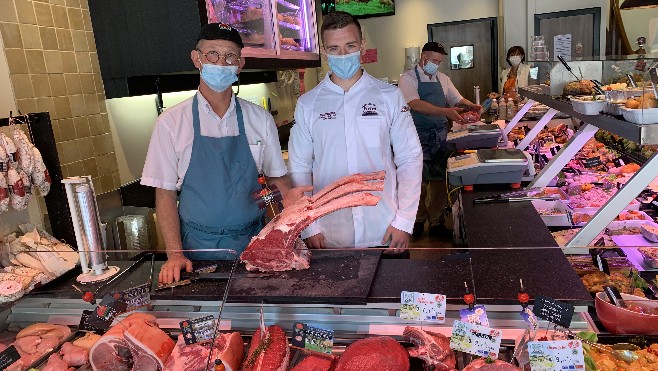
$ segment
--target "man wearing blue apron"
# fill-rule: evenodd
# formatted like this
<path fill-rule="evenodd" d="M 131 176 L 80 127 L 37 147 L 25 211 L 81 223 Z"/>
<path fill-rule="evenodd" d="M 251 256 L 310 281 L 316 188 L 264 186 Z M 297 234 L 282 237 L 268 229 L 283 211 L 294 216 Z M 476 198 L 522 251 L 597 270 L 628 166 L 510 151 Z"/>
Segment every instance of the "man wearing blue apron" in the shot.
<path fill-rule="evenodd" d="M 271 115 L 260 107 L 234 96 L 231 87 L 245 63 L 240 56 L 243 44 L 239 33 L 229 25 L 213 23 L 203 26 L 191 58 L 201 77 L 199 89 L 193 97 L 163 112 L 155 124 L 142 176 L 141 183 L 156 188 L 156 208 L 159 226 L 166 247 L 168 260 L 163 266 L 159 276 L 159 282 L 169 283 L 180 278 L 180 270 L 192 271 L 192 260 L 236 259 L 251 240 L 263 227 L 264 210 L 260 210 L 252 194 L 262 188 L 258 178 L 267 179 L 268 184 L 277 186 L 284 196 L 292 197 L 287 176 L 287 169 L 282 157 L 277 130 Z"/>
<path fill-rule="evenodd" d="M 446 53 L 442 44 L 434 42 L 427 42 L 422 49 L 421 58 L 417 66 L 401 75 L 399 82 L 399 87 L 409 105 L 423 151 L 423 180 L 421 188 L 421 196 L 413 232 L 413 237 L 420 237 L 424 232 L 425 222 L 429 220 L 429 228 L 430 236 L 437 237 L 445 230 L 441 218 L 442 211 L 447 204 L 446 200 L 447 194 L 445 186 L 447 158 L 449 154 L 446 147 L 446 142 L 448 127 L 448 120 L 459 123 L 463 123 L 463 119 L 460 115 L 460 110 L 451 107 L 458 104 L 474 110 L 479 110 L 480 106 L 474 104 L 461 96 L 447 76 L 437 70 Z M 427 195 L 429 187 L 429 203 Z"/>

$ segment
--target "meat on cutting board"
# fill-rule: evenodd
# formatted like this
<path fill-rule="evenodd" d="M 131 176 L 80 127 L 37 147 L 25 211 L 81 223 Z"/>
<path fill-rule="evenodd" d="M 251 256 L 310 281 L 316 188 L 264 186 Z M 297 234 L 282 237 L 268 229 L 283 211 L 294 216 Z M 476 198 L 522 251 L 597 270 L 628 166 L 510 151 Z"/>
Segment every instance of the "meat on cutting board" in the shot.
<path fill-rule="evenodd" d="M 241 336 L 238 332 L 224 334 L 218 334 L 214 342 L 213 353 L 212 357 L 209 357 L 210 351 L 210 343 L 186 345 L 182 335 L 179 335 L 175 348 L 167 360 L 165 367 L 165 371 L 175 371 L 179 370 L 192 371 L 206 371 L 208 360 L 212 363 L 217 359 L 221 359 L 224 366 L 227 371 L 235 371 L 240 370 L 244 352 L 244 343 Z"/>
<path fill-rule="evenodd" d="M 414 347 L 407 349 L 411 357 L 423 359 L 426 370 L 432 369 L 436 371 L 449 371 L 456 370 L 456 360 L 454 352 L 450 348 L 450 339 L 441 334 L 423 330 L 415 327 L 406 326 L 403 335 L 409 338 Z"/>
<path fill-rule="evenodd" d="M 283 271 L 295 269 L 308 269 L 310 265 L 310 254 L 306 247 L 299 237 L 300 233 L 313 222 L 323 216 L 340 209 L 359 206 L 375 206 L 381 198 L 364 191 L 383 191 L 385 171 L 367 174 L 357 174 L 341 178 L 323 189 L 312 197 L 303 197 L 293 204 L 287 207 L 269 223 L 265 226 L 261 232 L 253 238 L 240 258 L 245 264 L 247 270 L 272 271 Z"/>
<path fill-rule="evenodd" d="M 244 371 L 286 371 L 289 363 L 290 351 L 285 333 L 281 327 L 273 325 L 266 328 L 265 335 L 261 336 L 261 328 L 257 329 L 252 338 L 245 362 L 242 369 Z"/>
<path fill-rule="evenodd" d="M 380 336 L 378 337 L 370 337 L 358 340 L 349 346 L 340 358 L 335 369 L 337 371 L 360 371 L 367 370 L 390 371 L 408 371 L 410 366 L 408 352 L 396 340 L 388 336 Z"/>

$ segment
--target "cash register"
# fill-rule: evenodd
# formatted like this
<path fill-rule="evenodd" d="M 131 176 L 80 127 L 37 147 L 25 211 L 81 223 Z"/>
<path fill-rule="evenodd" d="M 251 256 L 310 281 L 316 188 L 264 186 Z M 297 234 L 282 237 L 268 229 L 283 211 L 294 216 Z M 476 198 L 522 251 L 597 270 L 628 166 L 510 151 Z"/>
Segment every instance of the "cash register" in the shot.
<path fill-rule="evenodd" d="M 496 147 L 503 133 L 500 127 L 496 124 L 480 124 L 476 125 L 469 125 L 467 130 L 455 131 L 448 132 L 446 141 L 450 149 L 458 149 L 456 150 L 466 149 L 489 148 Z"/>
<path fill-rule="evenodd" d="M 449 158 L 447 165 L 448 179 L 451 185 L 456 186 L 468 186 L 476 184 L 515 184 L 520 183 L 524 174 L 532 165 L 532 161 L 529 154 L 523 151 L 513 148 L 511 149 L 480 149 L 475 152 Z"/>

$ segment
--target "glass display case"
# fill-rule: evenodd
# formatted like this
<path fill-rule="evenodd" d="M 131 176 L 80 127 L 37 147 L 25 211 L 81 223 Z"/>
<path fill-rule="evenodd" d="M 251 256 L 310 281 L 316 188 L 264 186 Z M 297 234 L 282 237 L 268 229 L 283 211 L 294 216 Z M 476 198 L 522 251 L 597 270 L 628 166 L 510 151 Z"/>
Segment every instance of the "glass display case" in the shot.
<path fill-rule="evenodd" d="M 316 17 L 314 0 L 206 0 L 209 22 L 220 22 L 230 24 L 239 31 L 245 45 L 243 55 L 248 57 L 269 58 L 319 59 Z"/>

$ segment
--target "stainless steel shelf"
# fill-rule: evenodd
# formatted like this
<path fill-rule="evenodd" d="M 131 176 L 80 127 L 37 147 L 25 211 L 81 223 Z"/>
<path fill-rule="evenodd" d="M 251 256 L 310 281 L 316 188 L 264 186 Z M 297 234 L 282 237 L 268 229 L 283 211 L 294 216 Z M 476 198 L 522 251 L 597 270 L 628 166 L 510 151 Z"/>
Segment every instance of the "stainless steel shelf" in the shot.
<path fill-rule="evenodd" d="M 556 100 L 546 95 L 537 93 L 524 88 L 519 88 L 519 93 L 523 96 L 543 104 L 565 114 L 566 114 L 602 129 L 630 140 L 642 145 L 649 144 L 658 144 L 658 125 L 639 125 L 624 120 L 620 120 L 612 116 L 603 114 L 595 115 L 584 115 L 573 110 L 572 106 L 568 102 Z"/>

